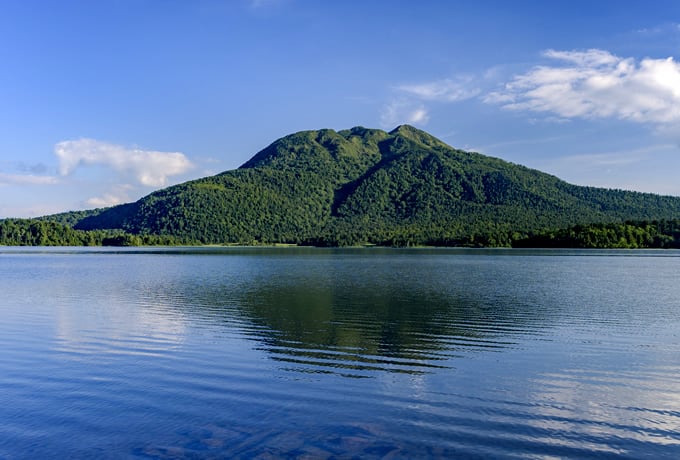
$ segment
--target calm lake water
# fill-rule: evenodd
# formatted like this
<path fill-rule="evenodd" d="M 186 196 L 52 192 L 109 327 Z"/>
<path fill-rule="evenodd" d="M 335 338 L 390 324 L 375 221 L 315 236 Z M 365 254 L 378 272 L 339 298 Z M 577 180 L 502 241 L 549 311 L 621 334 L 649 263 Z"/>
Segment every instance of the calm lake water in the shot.
<path fill-rule="evenodd" d="M 90 249 L 0 248 L 0 458 L 349 458 L 680 458 L 680 251 L 383 250 L 261 249 Z"/>

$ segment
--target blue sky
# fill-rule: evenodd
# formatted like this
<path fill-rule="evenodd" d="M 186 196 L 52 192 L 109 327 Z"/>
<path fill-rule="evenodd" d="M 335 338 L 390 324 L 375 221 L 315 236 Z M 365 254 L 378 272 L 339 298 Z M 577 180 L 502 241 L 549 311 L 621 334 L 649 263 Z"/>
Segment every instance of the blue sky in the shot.
<path fill-rule="evenodd" d="M 343 129 L 358 125 L 387 129 L 410 122 L 457 148 L 472 150 L 549 172 L 572 183 L 680 195 L 680 1 L 416 1 L 196 0 L 0 1 L 0 217 L 24 217 L 131 202 L 163 186 L 236 168 L 278 137 L 300 130 L 324 128 Z"/>

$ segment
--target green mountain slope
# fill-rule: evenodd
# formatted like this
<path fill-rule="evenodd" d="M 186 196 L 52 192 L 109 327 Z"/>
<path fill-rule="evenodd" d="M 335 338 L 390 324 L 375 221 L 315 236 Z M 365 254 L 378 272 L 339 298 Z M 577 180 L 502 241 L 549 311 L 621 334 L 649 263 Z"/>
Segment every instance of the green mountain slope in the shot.
<path fill-rule="evenodd" d="M 341 245 L 368 242 L 380 244 L 507 244 L 519 235 L 580 224 L 679 218 L 680 198 L 571 185 L 553 176 L 495 158 L 455 149 L 422 131 L 405 124 L 390 132 L 359 127 L 341 131 L 325 130 L 298 132 L 275 141 L 238 169 L 160 190 L 133 203 L 75 216 L 60 215 L 60 221 L 74 223 L 76 229 L 122 229 L 130 233 L 170 235 L 204 243 L 254 242 L 276 242 Z"/>

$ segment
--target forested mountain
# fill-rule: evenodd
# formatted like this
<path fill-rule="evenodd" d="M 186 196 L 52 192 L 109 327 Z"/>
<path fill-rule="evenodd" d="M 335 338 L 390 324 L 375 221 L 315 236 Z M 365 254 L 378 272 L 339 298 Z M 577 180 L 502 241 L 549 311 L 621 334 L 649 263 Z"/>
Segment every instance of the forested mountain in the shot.
<path fill-rule="evenodd" d="M 390 132 L 359 127 L 341 131 L 325 130 L 298 132 L 275 141 L 238 169 L 159 190 L 135 202 L 102 210 L 45 217 L 82 230 L 120 229 L 132 234 L 168 235 L 183 240 L 204 243 L 289 243 L 327 245 L 370 243 L 392 245 L 424 244 L 439 245 L 507 245 L 531 234 L 582 224 L 669 219 L 680 218 L 680 198 L 571 185 L 553 176 L 495 158 L 455 149 L 426 133 L 404 124 Z"/>

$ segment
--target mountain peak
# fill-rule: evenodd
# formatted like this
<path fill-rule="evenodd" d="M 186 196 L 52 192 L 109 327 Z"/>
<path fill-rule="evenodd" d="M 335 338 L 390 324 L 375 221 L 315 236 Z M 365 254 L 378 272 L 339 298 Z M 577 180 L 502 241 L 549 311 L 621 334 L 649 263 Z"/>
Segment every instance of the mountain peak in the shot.
<path fill-rule="evenodd" d="M 423 144 L 429 147 L 442 147 L 449 148 L 451 147 L 432 135 L 424 131 L 407 124 L 403 124 L 396 127 L 396 128 L 389 132 L 389 135 L 396 137 L 400 137 Z"/>
<path fill-rule="evenodd" d="M 239 168 L 250 168 L 264 166 L 279 168 L 284 167 L 302 168 L 311 167 L 318 170 L 320 162 L 337 161 L 343 159 L 347 161 L 363 157 L 367 152 L 378 152 L 378 143 L 390 138 L 389 134 L 381 130 L 356 126 L 349 129 L 338 131 L 331 129 L 325 129 L 302 131 L 291 134 L 278 139 L 257 154 Z"/>
<path fill-rule="evenodd" d="M 411 125 L 407 124 L 402 124 L 400 125 L 399 125 L 389 132 L 390 135 L 402 134 L 415 133 L 423 133 L 425 132 Z"/>

